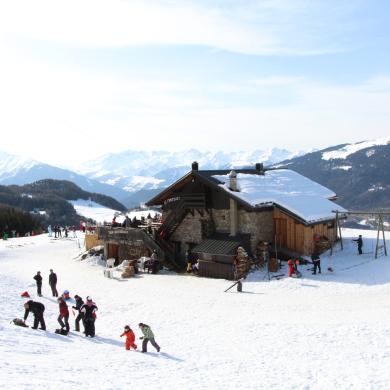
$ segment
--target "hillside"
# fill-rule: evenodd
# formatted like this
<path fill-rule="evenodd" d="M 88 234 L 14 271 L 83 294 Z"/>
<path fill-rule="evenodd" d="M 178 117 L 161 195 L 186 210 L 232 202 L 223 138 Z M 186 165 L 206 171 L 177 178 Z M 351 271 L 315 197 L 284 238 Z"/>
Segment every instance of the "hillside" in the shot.
<path fill-rule="evenodd" d="M 362 142 L 354 144 L 345 144 L 332 147 L 287 160 L 277 165 L 279 167 L 286 167 L 304 175 L 317 182 L 335 191 L 338 196 L 338 203 L 348 209 L 353 210 L 390 209 L 390 138 L 369 142 Z"/>
<path fill-rule="evenodd" d="M 34 231 L 36 233 L 41 231 L 41 225 L 40 221 L 29 213 L 25 211 L 4 205 L 0 203 L 0 240 L 3 236 L 3 233 L 6 232 L 10 237 L 12 234 L 12 230 L 23 236 L 27 233 Z"/>
<path fill-rule="evenodd" d="M 80 219 L 70 201 L 79 199 L 90 200 L 112 209 L 120 211 L 126 211 L 126 207 L 114 199 L 104 195 L 84 191 L 73 183 L 66 181 L 61 181 L 48 179 L 21 186 L 0 186 L 0 203 L 21 209 L 30 212 L 36 210 L 42 210 L 46 213 L 42 218 L 46 224 L 52 223 L 69 224 L 78 224 Z"/>

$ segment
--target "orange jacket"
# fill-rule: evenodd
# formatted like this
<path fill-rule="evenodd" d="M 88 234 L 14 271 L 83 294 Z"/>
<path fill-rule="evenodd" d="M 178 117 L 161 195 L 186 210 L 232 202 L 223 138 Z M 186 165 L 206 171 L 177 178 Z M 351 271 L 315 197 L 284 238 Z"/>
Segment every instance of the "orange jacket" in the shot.
<path fill-rule="evenodd" d="M 120 336 L 123 337 L 121 336 L 126 336 L 127 340 L 127 342 L 134 343 L 135 339 L 135 335 L 133 331 L 130 328 L 130 330 L 123 332 L 124 333 Z"/>

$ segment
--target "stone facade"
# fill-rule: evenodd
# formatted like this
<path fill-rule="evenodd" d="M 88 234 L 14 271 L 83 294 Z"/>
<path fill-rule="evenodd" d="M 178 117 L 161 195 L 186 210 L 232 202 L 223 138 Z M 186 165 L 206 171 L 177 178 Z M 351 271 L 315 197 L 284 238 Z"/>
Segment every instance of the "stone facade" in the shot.
<path fill-rule="evenodd" d="M 175 241 L 185 243 L 192 243 L 197 244 L 202 241 L 202 222 L 200 221 L 209 219 L 206 214 L 202 217 L 198 212 L 194 212 L 194 217 L 192 214 L 188 213 L 184 219 L 175 231 L 171 237 L 169 241 Z M 187 248 L 183 244 L 181 248 L 183 254 Z"/>
<path fill-rule="evenodd" d="M 251 234 L 251 250 L 254 254 L 259 241 L 263 241 L 272 242 L 274 239 L 274 225 L 273 214 L 272 210 L 266 211 L 252 212 L 248 212 L 244 210 L 239 210 L 239 231 L 242 233 L 247 233 Z"/>
<path fill-rule="evenodd" d="M 230 233 L 230 210 L 217 210 L 213 209 L 210 215 L 206 213 L 203 216 L 197 212 L 187 215 L 169 240 L 183 243 L 181 248 L 183 254 L 187 248 L 184 243 L 192 243 L 197 244 L 201 242 L 203 238 L 202 225 L 202 221 L 208 221 L 212 218 L 214 222 L 216 232 L 221 233 Z M 251 250 L 253 254 L 259 241 L 273 241 L 274 230 L 273 213 L 272 211 L 249 212 L 242 209 L 238 211 L 238 233 L 251 234 Z"/>

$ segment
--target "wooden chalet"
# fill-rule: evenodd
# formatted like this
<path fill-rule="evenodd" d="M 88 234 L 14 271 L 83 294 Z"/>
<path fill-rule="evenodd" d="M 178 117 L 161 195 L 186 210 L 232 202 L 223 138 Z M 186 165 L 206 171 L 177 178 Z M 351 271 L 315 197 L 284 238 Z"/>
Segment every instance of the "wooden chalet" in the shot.
<path fill-rule="evenodd" d="M 265 170 L 262 164 L 257 164 L 253 169 L 223 170 L 199 170 L 198 164 L 194 161 L 191 171 L 146 203 L 149 206 L 160 206 L 162 210 L 162 225 L 154 237 L 155 241 L 169 259 L 177 265 L 184 264 L 185 252 L 190 249 L 200 259 L 200 275 L 232 279 L 232 270 L 235 254 L 238 247 L 242 247 L 252 256 L 257 256 L 257 248 L 265 243 L 272 243 L 270 247 L 287 254 L 311 255 L 313 248 L 313 237 L 324 237 L 331 242 L 336 239 L 335 218 L 334 211 L 345 212 L 343 208 L 334 203 L 336 195 L 328 189 L 291 170 L 281 169 Z"/>

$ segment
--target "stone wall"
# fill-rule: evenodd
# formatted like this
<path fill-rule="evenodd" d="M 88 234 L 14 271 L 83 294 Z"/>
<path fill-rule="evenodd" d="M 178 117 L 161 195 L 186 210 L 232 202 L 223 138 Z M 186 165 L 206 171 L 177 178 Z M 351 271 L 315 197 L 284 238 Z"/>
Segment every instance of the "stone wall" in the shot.
<path fill-rule="evenodd" d="M 229 233 L 230 231 L 230 213 L 228 209 L 224 210 L 218 210 L 214 209 L 212 210 L 212 214 L 215 224 L 217 233 L 218 232 L 225 233 Z"/>
<path fill-rule="evenodd" d="M 254 254 L 257 245 L 259 241 L 265 241 L 272 242 L 274 233 L 273 211 L 250 212 L 243 210 L 239 210 L 238 215 L 238 233 L 245 233 L 251 235 L 251 249 Z M 203 240 L 202 233 L 202 220 L 207 220 L 211 218 L 206 212 L 203 217 L 196 211 L 194 216 L 188 214 L 170 238 L 171 241 L 177 241 L 182 243 L 181 251 L 184 253 L 187 248 L 183 243 L 199 243 Z M 215 224 L 216 232 L 223 233 L 230 233 L 230 215 L 229 210 L 217 210 L 213 209 L 211 214 Z"/>
<path fill-rule="evenodd" d="M 184 219 L 178 227 L 170 238 L 170 241 L 176 241 L 184 243 L 186 242 L 198 244 L 202 241 L 202 231 L 201 220 L 210 218 L 207 215 L 207 214 L 202 217 L 198 212 L 194 212 L 194 217 L 192 214 L 188 213 Z M 183 244 L 180 250 L 184 253 L 187 248 Z"/>
<path fill-rule="evenodd" d="M 266 211 L 250 212 L 243 210 L 239 210 L 239 232 L 243 233 L 247 233 L 251 234 L 251 247 L 252 253 L 255 253 L 256 248 L 259 241 L 263 241 L 272 242 L 274 239 L 274 229 L 273 210 Z"/>

